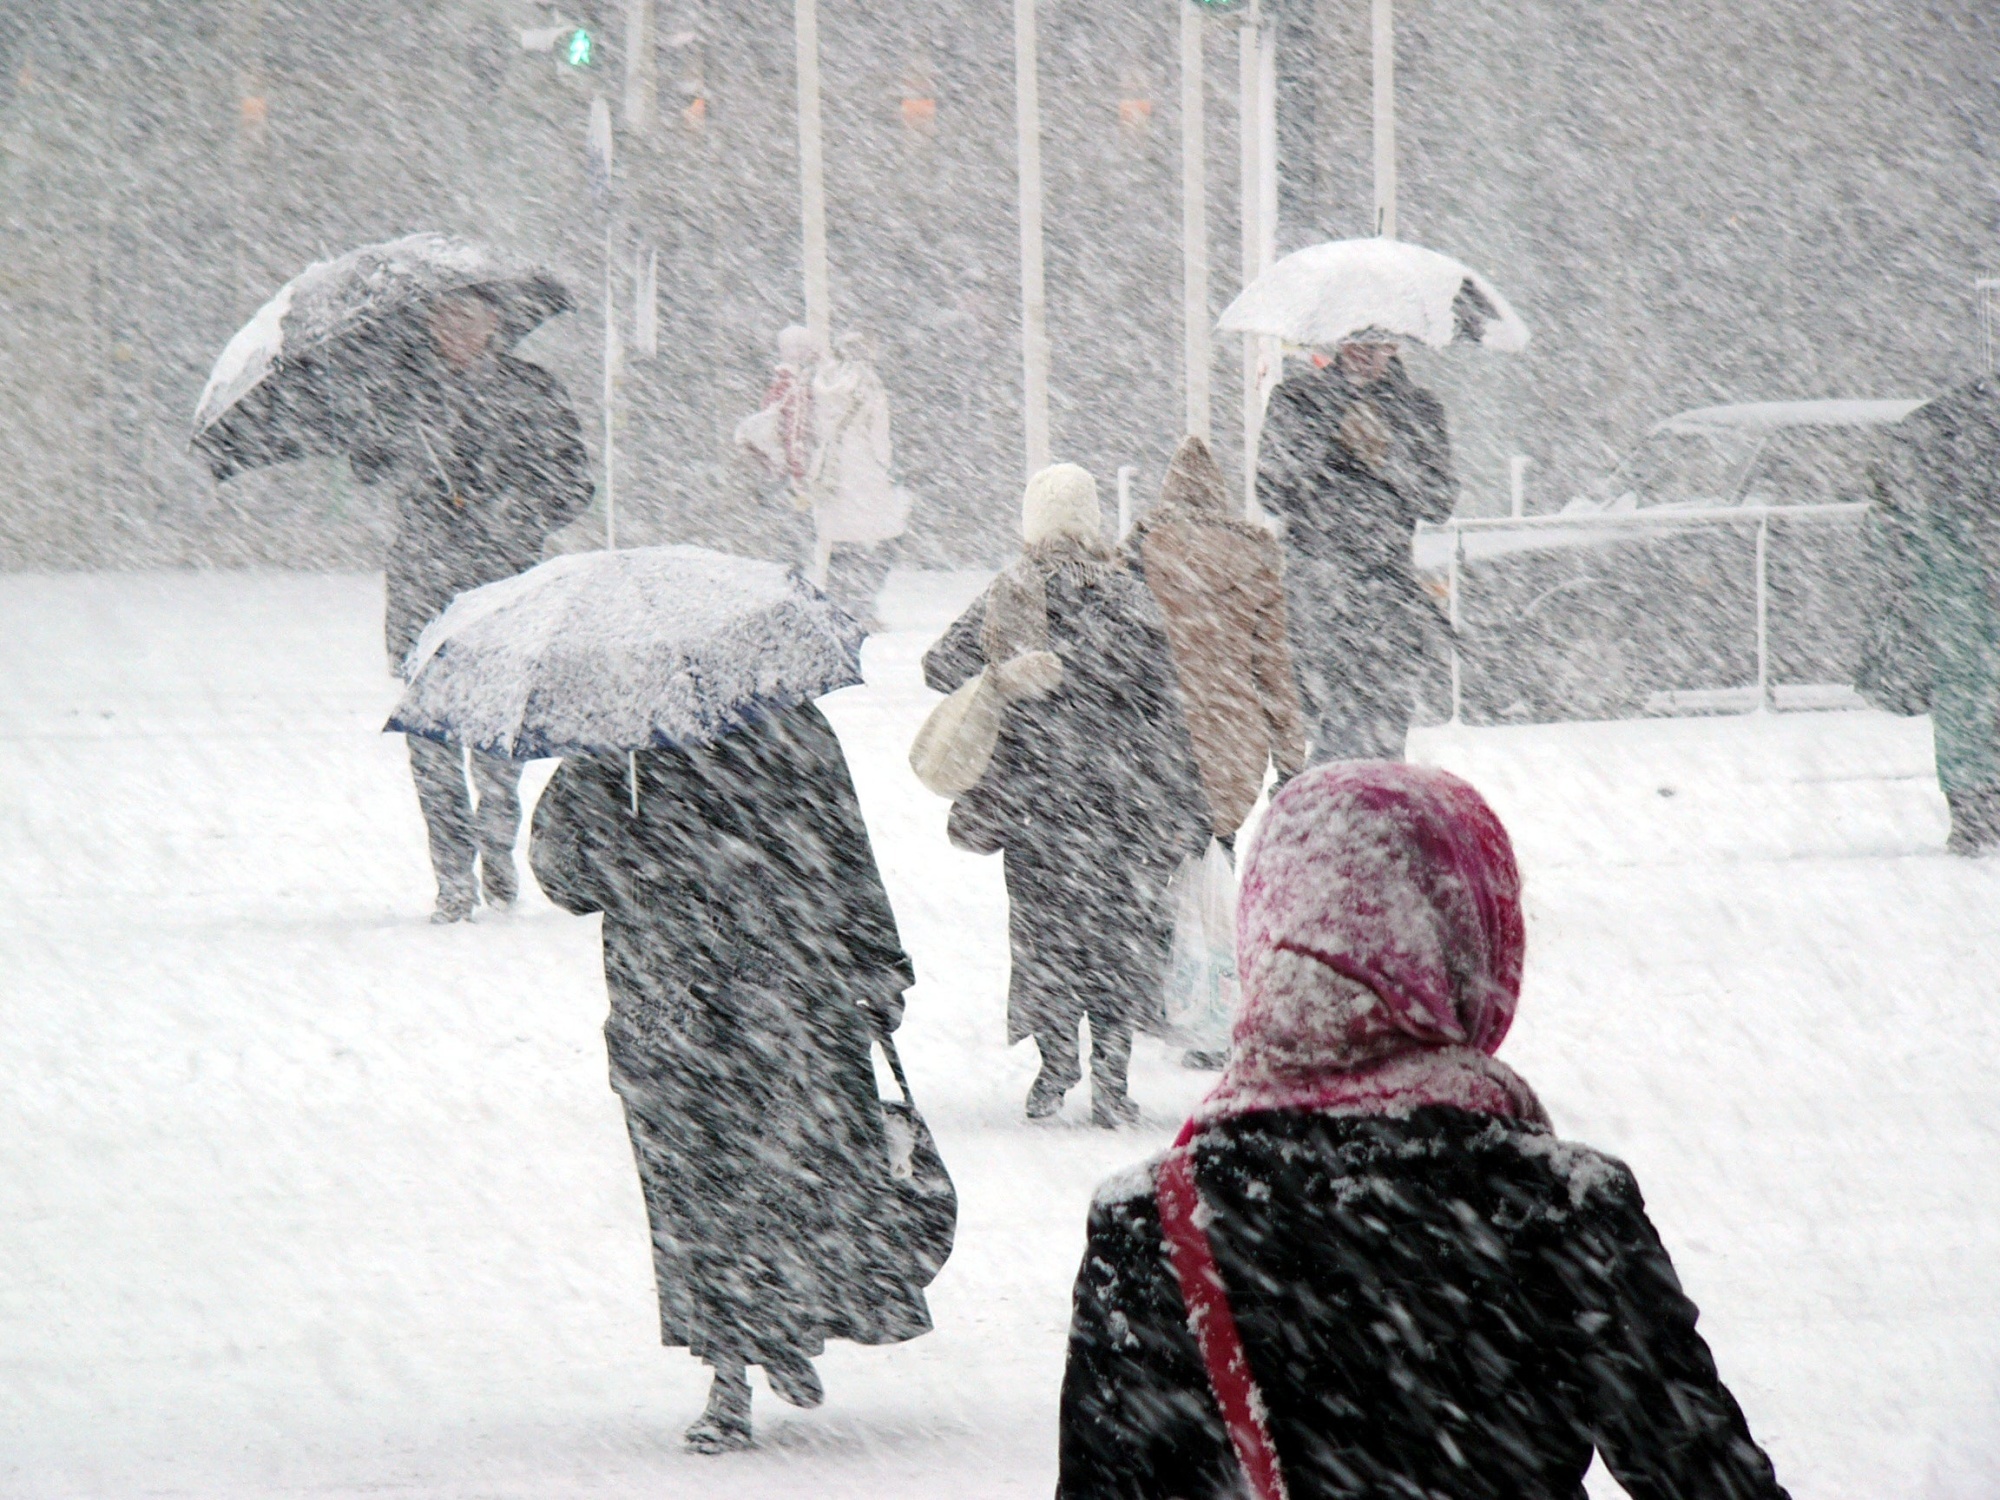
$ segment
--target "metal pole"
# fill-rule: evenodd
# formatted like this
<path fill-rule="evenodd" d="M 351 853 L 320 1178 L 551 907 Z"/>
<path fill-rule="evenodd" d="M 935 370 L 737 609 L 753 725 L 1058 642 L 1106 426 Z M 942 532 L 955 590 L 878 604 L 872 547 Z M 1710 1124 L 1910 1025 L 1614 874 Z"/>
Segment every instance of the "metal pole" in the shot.
<path fill-rule="evenodd" d="M 1463 531 L 1454 527 L 1448 574 L 1448 614 L 1452 637 L 1450 645 L 1451 690 L 1451 707 L 1450 722 L 1454 725 L 1461 723 L 1462 705 L 1462 671 L 1458 640 L 1461 622 L 1460 590 Z"/>
<path fill-rule="evenodd" d="M 606 550 L 616 550 L 614 407 L 615 403 L 615 369 L 618 337 L 615 319 L 614 284 L 614 236 L 610 211 L 607 206 L 604 265 L 604 323 L 603 398 Z"/>
<path fill-rule="evenodd" d="M 1030 477 L 1050 462 L 1048 403 L 1049 354 L 1045 300 L 1037 45 L 1035 0 L 1015 0 L 1017 150 L 1021 265 L 1023 388 L 1026 465 Z"/>
<path fill-rule="evenodd" d="M 1757 673 L 1756 712 L 1761 713 L 1768 710 L 1770 699 L 1768 648 L 1768 588 L 1767 584 L 1768 518 L 1760 518 L 1757 526 L 1755 552 L 1755 612 Z"/>
<path fill-rule="evenodd" d="M 1514 454 L 1509 457 L 1510 514 L 1517 518 L 1524 516 L 1525 498 L 1525 475 L 1531 461 L 1528 455 Z"/>
<path fill-rule="evenodd" d="M 1180 0 L 1184 349 L 1185 425 L 1187 433 L 1207 440 L 1211 437 L 1209 271 L 1206 207 L 1203 15 L 1190 0 Z"/>
<path fill-rule="evenodd" d="M 652 0 L 625 0 L 626 27 L 625 44 L 625 79 L 623 110 L 626 125 L 636 131 L 648 131 L 652 127 L 655 105 L 655 50 L 652 35 Z"/>
<path fill-rule="evenodd" d="M 1117 509 L 1117 536 L 1120 543 L 1124 541 L 1132 526 L 1132 506 L 1131 483 L 1137 471 L 1135 466 L 1124 465 L 1117 468 L 1116 479 Z"/>
<path fill-rule="evenodd" d="M 1240 151 L 1240 244 L 1242 285 L 1248 287 L 1259 273 L 1263 240 L 1262 211 L 1262 161 L 1260 35 L 1263 28 L 1260 0 L 1254 0 L 1239 29 L 1239 78 L 1238 123 Z M 1248 333 L 1242 335 L 1242 376 L 1243 474 L 1246 514 L 1253 514 L 1260 409 L 1260 336 Z"/>
<path fill-rule="evenodd" d="M 830 316 L 820 98 L 820 67 L 816 0 L 795 0 L 795 28 L 804 286 L 806 325 L 820 349 L 830 348 Z"/>
<path fill-rule="evenodd" d="M 1397 183 L 1394 92 L 1394 31 L 1393 0 L 1372 0 L 1373 60 L 1373 124 L 1375 195 L 1375 233 L 1383 237 L 1397 238 Z"/>

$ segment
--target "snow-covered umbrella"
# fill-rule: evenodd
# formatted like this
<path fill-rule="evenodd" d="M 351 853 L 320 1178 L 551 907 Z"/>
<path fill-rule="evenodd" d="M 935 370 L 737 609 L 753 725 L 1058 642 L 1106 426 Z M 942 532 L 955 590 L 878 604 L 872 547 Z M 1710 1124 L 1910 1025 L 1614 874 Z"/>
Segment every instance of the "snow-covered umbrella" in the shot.
<path fill-rule="evenodd" d="M 425 630 L 402 668 L 408 688 L 385 728 L 517 759 L 704 745 L 748 723 L 860 681 L 861 627 L 794 572 L 777 565 L 685 545 L 564 555 L 512 577 L 465 592 Z"/>
<path fill-rule="evenodd" d="M 1296 345 L 1328 347 L 1363 331 L 1375 330 L 1440 349 L 1456 342 L 1515 352 L 1527 345 L 1530 331 L 1494 286 L 1476 271 L 1437 251 L 1393 239 L 1373 238 L 1327 242 L 1290 253 L 1253 281 L 1225 310 L 1218 325 L 1223 331 L 1274 336 Z"/>
<path fill-rule="evenodd" d="M 569 291 L 545 270 L 503 257 L 484 245 L 431 232 L 359 248 L 311 266 L 279 290 L 230 341 L 215 365 L 195 411 L 192 442 L 219 481 L 243 471 L 313 455 L 343 453 L 356 436 L 369 428 L 376 400 L 397 401 L 402 378 L 397 371 L 422 329 L 417 319 L 430 300 L 446 292 L 477 289 L 499 312 L 501 345 L 506 348 L 573 303 Z"/>

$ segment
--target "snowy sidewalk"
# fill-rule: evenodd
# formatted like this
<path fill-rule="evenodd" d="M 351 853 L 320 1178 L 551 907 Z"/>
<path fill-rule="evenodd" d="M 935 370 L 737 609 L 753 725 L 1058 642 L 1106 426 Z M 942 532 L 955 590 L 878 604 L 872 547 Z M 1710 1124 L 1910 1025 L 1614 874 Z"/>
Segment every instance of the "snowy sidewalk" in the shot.
<path fill-rule="evenodd" d="M 937 1333 L 896 1349 L 831 1348 L 824 1409 L 800 1414 L 758 1390 L 759 1451 L 723 1460 L 684 1457 L 677 1438 L 705 1392 L 702 1367 L 657 1347 L 643 1214 L 597 1030 L 605 1010 L 595 922 L 563 916 L 532 892 L 511 915 L 433 930 L 422 837 L 401 743 L 377 732 L 394 692 L 381 667 L 379 578 L 216 574 L 0 578 L 0 819 L 0 1495 L 653 1495 L 1047 1496 L 1068 1295 L 1092 1183 L 1164 1142 L 1206 1082 L 1143 1042 L 1134 1069 L 1145 1128 L 1113 1137 L 1080 1124 L 1031 1129 L 1019 1120 L 1033 1049 L 1003 1047 L 1005 935 L 999 864 L 946 846 L 943 805 L 910 778 L 903 756 L 928 703 L 916 659 L 976 579 L 898 574 L 860 687 L 830 700 L 920 980 L 902 1037 L 914 1084 L 963 1195 L 959 1249 L 931 1293 Z M 1832 715 L 1422 734 L 1415 748 L 1486 788 L 1523 849 L 1531 916 L 1527 998 L 1506 1054 L 1543 1092 L 1561 1128 L 1632 1162 L 1728 1377 L 1795 1496 L 1848 1500 L 1919 1494 L 1940 1450 L 2000 1421 L 1992 1396 L 2000 1318 L 2000 1022 L 1994 1003 L 2000 864 L 1947 860 L 1924 723 Z"/>

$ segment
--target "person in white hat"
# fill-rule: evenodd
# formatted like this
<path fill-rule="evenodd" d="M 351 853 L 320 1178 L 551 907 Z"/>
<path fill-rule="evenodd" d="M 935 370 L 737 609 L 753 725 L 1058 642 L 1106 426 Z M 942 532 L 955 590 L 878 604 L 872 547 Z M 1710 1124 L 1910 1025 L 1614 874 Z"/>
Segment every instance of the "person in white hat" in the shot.
<path fill-rule="evenodd" d="M 1146 585 L 1105 545 L 1095 479 L 1076 464 L 1058 464 L 1036 473 L 1023 495 L 1023 553 L 924 658 L 927 683 L 950 693 L 982 669 L 1035 652 L 1052 652 L 1061 662 L 1060 680 L 1044 694 L 1011 702 L 989 769 L 979 783 L 956 800 L 948 827 L 953 843 L 976 852 L 1003 851 L 1010 910 L 1009 1042 L 1034 1037 L 1042 1062 L 1025 1107 L 1030 1119 L 1052 1117 L 1081 1073 L 1080 1024 L 1090 1021 L 1093 1122 L 1115 1129 L 1139 1114 L 1126 1089 L 1133 1031 L 1158 1021 L 1171 928 L 1164 888 L 1183 857 L 1206 847 L 1210 824 L 1162 617 Z"/>

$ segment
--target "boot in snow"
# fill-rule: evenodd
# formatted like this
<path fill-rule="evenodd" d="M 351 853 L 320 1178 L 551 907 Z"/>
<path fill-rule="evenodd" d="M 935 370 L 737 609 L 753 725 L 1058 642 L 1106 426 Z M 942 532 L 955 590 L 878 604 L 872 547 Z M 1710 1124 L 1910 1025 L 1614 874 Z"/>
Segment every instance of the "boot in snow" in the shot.
<path fill-rule="evenodd" d="M 685 1446 L 693 1453 L 714 1454 L 745 1450 L 752 1446 L 750 1415 L 751 1392 L 744 1367 L 738 1366 L 728 1371 L 718 1369 L 715 1373 L 705 1413 L 684 1433 Z"/>
<path fill-rule="evenodd" d="M 518 877 L 511 853 L 482 853 L 480 857 L 480 876 L 483 895 L 488 906 L 501 909 L 512 906 L 518 895 Z"/>

